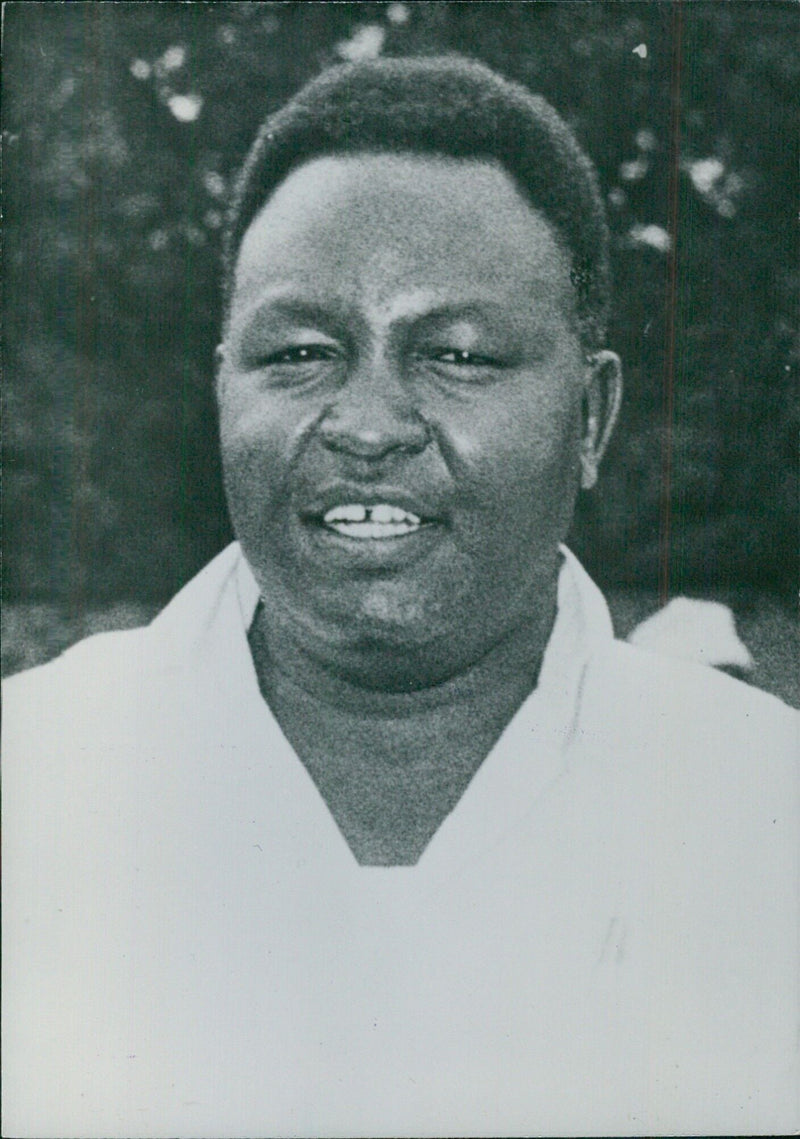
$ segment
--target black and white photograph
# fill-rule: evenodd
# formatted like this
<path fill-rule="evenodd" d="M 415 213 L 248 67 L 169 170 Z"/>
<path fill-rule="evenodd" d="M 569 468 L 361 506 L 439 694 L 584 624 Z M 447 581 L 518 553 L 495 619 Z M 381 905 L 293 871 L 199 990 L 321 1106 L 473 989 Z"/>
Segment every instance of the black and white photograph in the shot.
<path fill-rule="evenodd" d="M 800 8 L 783 0 L 392 0 L 388 2 L 9 2 L 3 6 L 2 778 L 3 795 L 2 1134 L 26 1139 L 434 1139 L 441 1137 L 765 1135 L 800 1133 L 800 465 L 798 163 L 800 156 Z"/>

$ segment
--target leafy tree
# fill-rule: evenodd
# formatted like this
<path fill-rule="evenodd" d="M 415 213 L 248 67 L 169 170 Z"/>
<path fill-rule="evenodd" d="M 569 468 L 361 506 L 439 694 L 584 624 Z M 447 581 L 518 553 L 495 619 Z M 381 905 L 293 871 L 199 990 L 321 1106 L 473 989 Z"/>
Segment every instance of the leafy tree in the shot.
<path fill-rule="evenodd" d="M 792 224 L 797 197 L 797 49 L 794 5 L 780 2 L 441 3 L 8 4 L 5 13 L 5 588 L 7 596 L 58 599 L 75 610 L 114 597 L 164 600 L 229 538 L 219 478 L 211 367 L 218 329 L 219 230 L 230 181 L 261 119 L 324 65 L 357 55 L 456 51 L 475 56 L 544 94 L 565 114 L 597 163 L 613 229 L 617 304 L 612 340 L 626 363 L 627 403 L 599 493 L 582 502 L 573 542 L 602 581 L 659 586 L 663 594 L 748 581 L 785 590 L 794 583 L 797 542 L 797 238 Z"/>

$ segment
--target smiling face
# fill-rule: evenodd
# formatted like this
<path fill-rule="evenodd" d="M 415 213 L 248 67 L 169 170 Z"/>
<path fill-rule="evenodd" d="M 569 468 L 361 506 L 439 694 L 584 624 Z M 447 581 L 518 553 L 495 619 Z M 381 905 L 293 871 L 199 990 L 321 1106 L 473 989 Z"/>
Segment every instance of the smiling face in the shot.
<path fill-rule="evenodd" d="M 233 526 L 277 628 L 324 665 L 408 687 L 456 676 L 521 627 L 553 620 L 558 550 L 570 522 L 583 459 L 592 458 L 597 429 L 583 413 L 591 379 L 579 338 L 567 256 L 548 221 L 525 202 L 506 173 L 489 163 L 419 156 L 376 155 L 318 158 L 289 175 L 250 226 L 240 248 L 218 380 L 223 468 Z"/>

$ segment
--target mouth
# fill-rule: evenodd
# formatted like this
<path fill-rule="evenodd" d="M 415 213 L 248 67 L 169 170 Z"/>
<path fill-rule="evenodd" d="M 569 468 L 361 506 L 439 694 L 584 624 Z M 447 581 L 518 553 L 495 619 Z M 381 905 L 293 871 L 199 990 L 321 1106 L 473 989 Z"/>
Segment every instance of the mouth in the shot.
<path fill-rule="evenodd" d="M 396 486 L 360 486 L 355 483 L 336 482 L 321 488 L 300 510 L 300 519 L 317 532 L 355 543 L 371 544 L 407 538 L 438 528 L 447 522 L 447 515 L 440 500 L 418 494 Z"/>
<path fill-rule="evenodd" d="M 317 566 L 337 567 L 346 572 L 394 572 L 405 568 L 430 554 L 447 535 L 450 528 L 449 515 L 441 496 L 422 495 L 397 486 L 368 487 L 338 481 L 318 489 L 299 511 L 302 539 Z"/>
<path fill-rule="evenodd" d="M 424 523 L 420 516 L 397 505 L 387 502 L 368 504 L 353 502 L 335 506 L 326 511 L 321 519 L 321 525 L 341 536 L 355 541 L 366 542 L 385 541 L 404 537 L 416 533 Z"/>

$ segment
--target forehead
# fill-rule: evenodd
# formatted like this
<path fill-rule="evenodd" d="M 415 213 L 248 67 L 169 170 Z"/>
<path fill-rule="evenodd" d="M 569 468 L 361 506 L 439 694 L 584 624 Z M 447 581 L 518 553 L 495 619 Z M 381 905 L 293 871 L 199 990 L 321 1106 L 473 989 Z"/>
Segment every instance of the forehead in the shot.
<path fill-rule="evenodd" d="M 341 300 L 387 303 L 399 292 L 431 293 L 438 298 L 477 294 L 505 303 L 535 301 L 572 313 L 574 294 L 569 281 L 570 259 L 552 224 L 523 198 L 509 174 L 493 162 L 428 156 L 375 154 L 322 157 L 297 168 L 281 183 L 246 231 L 237 257 L 232 303 L 232 311 L 255 304 L 265 291 L 288 286 L 300 287 L 320 300 L 333 293 Z"/>

